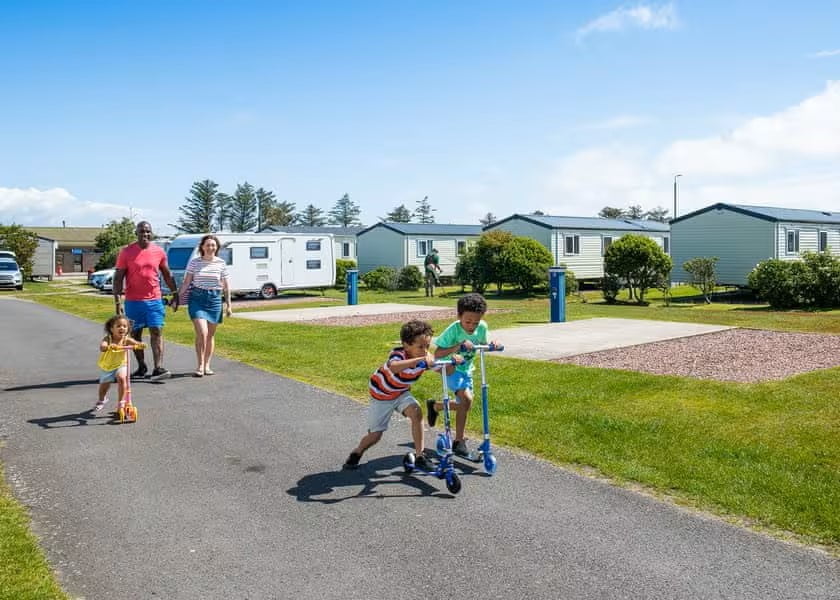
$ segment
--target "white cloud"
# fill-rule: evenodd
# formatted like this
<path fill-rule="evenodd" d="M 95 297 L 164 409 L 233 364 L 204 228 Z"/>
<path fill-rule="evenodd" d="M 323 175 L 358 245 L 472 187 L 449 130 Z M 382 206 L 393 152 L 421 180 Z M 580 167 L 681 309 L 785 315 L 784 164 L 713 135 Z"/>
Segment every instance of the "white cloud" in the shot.
<path fill-rule="evenodd" d="M 808 56 L 811 58 L 824 58 L 836 56 L 840 56 L 840 49 L 835 49 L 833 50 L 828 50 L 818 51 Z"/>
<path fill-rule="evenodd" d="M 648 151 L 644 144 L 587 148 L 560 158 L 543 177 L 540 203 L 546 213 L 560 215 L 594 216 L 604 206 L 626 207 L 637 203 L 647 210 L 657 206 L 673 207 L 673 174 L 682 173 L 679 185 L 679 214 L 718 202 L 806 208 L 818 210 L 840 210 L 840 172 L 836 169 L 840 161 L 840 82 L 828 82 L 824 91 L 778 113 L 747 119 L 727 134 L 708 138 L 676 140 L 658 150 Z"/>
<path fill-rule="evenodd" d="M 118 220 L 133 213 L 136 219 L 139 211 L 132 212 L 131 208 L 116 204 L 86 201 L 80 200 L 64 188 L 53 188 L 42 190 L 35 188 L 10 188 L 0 187 L 0 212 L 3 216 L 3 224 L 14 224 L 36 226 L 98 226 L 113 220 Z"/>
<path fill-rule="evenodd" d="M 665 5 L 657 6 L 642 4 L 629 8 L 623 7 L 616 9 L 589 22 L 577 30 L 576 36 L 579 41 L 586 36 L 593 33 L 618 32 L 633 28 L 644 29 L 674 29 L 678 26 L 679 22 L 674 5 L 670 3 Z"/>

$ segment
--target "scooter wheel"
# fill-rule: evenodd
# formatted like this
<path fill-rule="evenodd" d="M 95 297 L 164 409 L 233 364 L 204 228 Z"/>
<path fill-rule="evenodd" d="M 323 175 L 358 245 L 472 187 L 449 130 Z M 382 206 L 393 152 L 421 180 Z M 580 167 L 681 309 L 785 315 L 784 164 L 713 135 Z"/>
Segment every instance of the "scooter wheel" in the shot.
<path fill-rule="evenodd" d="M 461 481 L 458 475 L 453 472 L 447 474 L 446 479 L 446 486 L 448 491 L 453 494 L 457 494 L 461 489 Z"/>
<path fill-rule="evenodd" d="M 117 414 L 119 423 L 125 423 L 126 413 L 124 408 L 119 408 Z"/>
<path fill-rule="evenodd" d="M 131 414 L 132 421 L 136 423 L 138 419 L 138 411 L 136 407 L 132 407 L 132 416 Z"/>
<path fill-rule="evenodd" d="M 403 458 L 403 465 L 405 473 L 410 473 L 414 470 L 415 466 L 415 457 L 413 453 L 409 452 Z"/>
<path fill-rule="evenodd" d="M 495 473 L 497 468 L 497 461 L 494 455 L 490 453 L 486 453 L 484 456 L 484 466 L 485 472 L 492 476 Z"/>

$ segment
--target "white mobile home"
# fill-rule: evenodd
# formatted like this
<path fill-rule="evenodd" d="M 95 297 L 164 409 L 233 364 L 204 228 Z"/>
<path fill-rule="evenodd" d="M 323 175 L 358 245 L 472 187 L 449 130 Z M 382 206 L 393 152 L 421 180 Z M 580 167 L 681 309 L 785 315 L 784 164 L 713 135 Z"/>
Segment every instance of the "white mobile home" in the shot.
<path fill-rule="evenodd" d="M 255 293 L 266 299 L 275 297 L 279 291 L 291 289 L 327 287 L 335 284 L 335 264 L 333 238 L 327 234 L 241 233 L 214 233 L 222 245 L 218 255 L 227 262 L 232 293 L 238 296 Z M 187 264 L 191 258 L 198 255 L 198 243 L 204 234 L 179 235 L 170 241 L 167 251 L 167 260 L 178 285 L 182 282 Z"/>
<path fill-rule="evenodd" d="M 358 267 L 361 275 L 381 266 L 389 266 L 398 269 L 412 265 L 416 266 L 423 272 L 425 256 L 435 247 L 438 251 L 443 276 L 454 276 L 455 268 L 461 254 L 465 252 L 468 245 L 477 241 L 481 233 L 481 225 L 429 224 L 381 222 L 361 231 L 358 235 Z"/>
<path fill-rule="evenodd" d="M 827 250 L 840 258 L 840 212 L 764 207 L 718 203 L 671 220 L 673 243 L 672 257 L 674 262 L 672 280 L 676 282 L 689 282 L 691 277 L 681 267 L 687 260 L 699 257 L 719 257 L 716 269 L 718 282 L 723 285 L 746 286 L 748 276 L 758 263 L 766 259 L 799 260 L 804 251 L 821 252 Z"/>
<path fill-rule="evenodd" d="M 362 226 L 350 226 L 346 227 L 332 226 L 313 226 L 291 225 L 285 226 L 277 225 L 273 225 L 264 228 L 259 232 L 277 232 L 297 234 L 329 234 L 333 236 L 334 244 L 334 251 L 336 259 L 353 260 L 357 260 L 357 235 L 365 228 Z"/>
<path fill-rule="evenodd" d="M 630 233 L 647 236 L 654 240 L 666 253 L 670 253 L 670 227 L 666 224 L 655 221 L 641 220 L 535 215 L 523 215 L 516 214 L 486 226 L 483 231 L 504 230 L 515 235 L 532 238 L 544 245 L 552 254 L 556 265 L 565 264 L 579 280 L 595 280 L 604 276 L 603 257 L 606 250 L 617 238 Z"/>

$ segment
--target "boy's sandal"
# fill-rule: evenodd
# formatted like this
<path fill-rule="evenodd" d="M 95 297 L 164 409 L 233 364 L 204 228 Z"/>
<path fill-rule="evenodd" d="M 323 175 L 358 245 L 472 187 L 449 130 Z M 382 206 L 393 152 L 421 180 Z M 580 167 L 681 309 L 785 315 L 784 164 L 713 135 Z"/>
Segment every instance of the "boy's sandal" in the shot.
<path fill-rule="evenodd" d="M 202 369 L 198 369 L 194 372 L 193 376 L 196 377 L 203 377 L 205 373 Z"/>
<path fill-rule="evenodd" d="M 210 375 L 214 375 L 215 373 L 214 371 L 208 368 L 205 368 L 204 370 L 204 374 L 209 376 Z"/>

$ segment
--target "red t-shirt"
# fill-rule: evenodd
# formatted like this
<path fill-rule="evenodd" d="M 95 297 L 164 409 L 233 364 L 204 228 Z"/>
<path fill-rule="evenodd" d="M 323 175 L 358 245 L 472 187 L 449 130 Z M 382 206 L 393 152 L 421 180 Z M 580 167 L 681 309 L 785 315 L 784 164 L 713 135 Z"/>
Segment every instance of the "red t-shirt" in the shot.
<path fill-rule="evenodd" d="M 160 266 L 167 264 L 166 255 L 162 248 L 151 242 L 147 248 L 143 249 L 135 242 L 122 249 L 119 254 L 116 263 L 116 268 L 125 271 L 124 286 L 125 299 L 131 301 L 161 299 L 161 293 L 158 274 Z"/>

